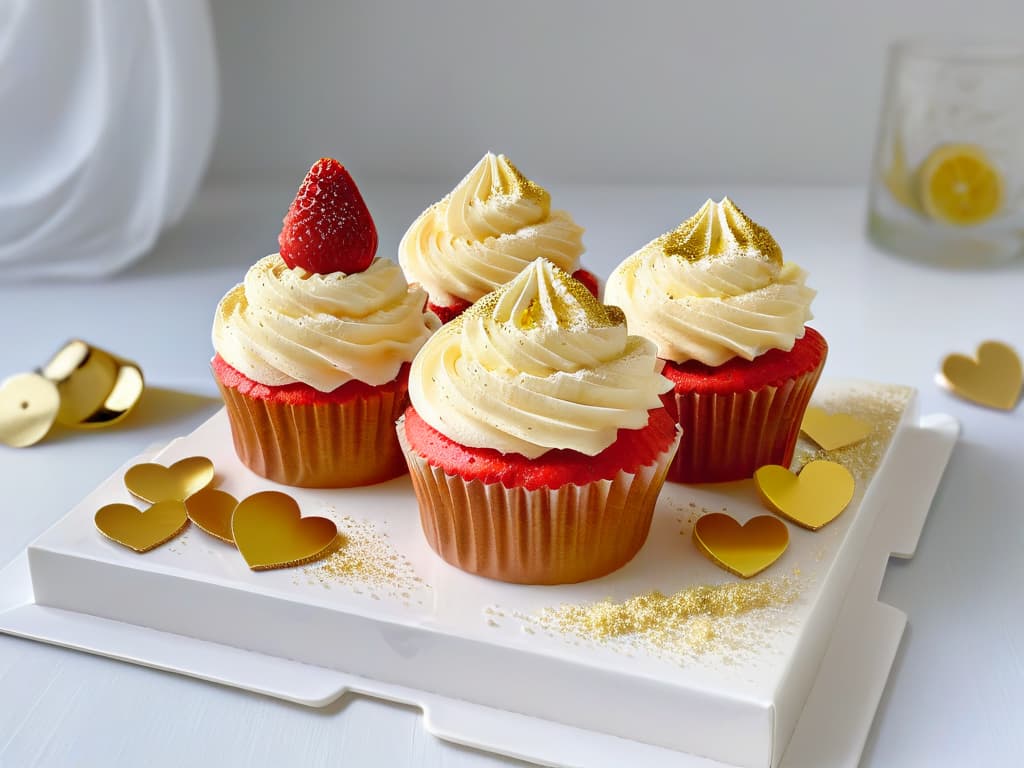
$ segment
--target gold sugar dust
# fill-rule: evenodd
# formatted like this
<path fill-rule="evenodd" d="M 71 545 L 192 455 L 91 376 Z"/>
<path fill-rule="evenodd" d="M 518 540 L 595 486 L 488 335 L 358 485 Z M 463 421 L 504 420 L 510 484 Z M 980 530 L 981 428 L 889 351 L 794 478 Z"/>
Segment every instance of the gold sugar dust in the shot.
<path fill-rule="evenodd" d="M 763 646 L 771 633 L 782 625 L 779 609 L 794 602 L 800 596 L 801 584 L 797 574 L 759 580 L 695 586 L 667 595 L 657 591 L 640 594 L 623 601 L 606 600 L 594 603 L 568 604 L 546 609 L 535 615 L 515 614 L 524 624 L 524 630 L 539 630 L 601 645 L 629 654 L 640 652 L 681 662 L 708 653 L 753 652 Z"/>
<path fill-rule="evenodd" d="M 813 461 L 822 460 L 837 462 L 847 468 L 861 486 L 865 486 L 877 469 L 890 445 L 897 427 L 913 393 L 911 388 L 894 385 L 873 388 L 869 391 L 853 390 L 831 398 L 820 404 L 833 413 L 844 413 L 869 424 L 871 429 L 867 437 L 857 443 L 829 451 L 822 449 L 801 435 L 792 468 L 796 471 Z"/>
<path fill-rule="evenodd" d="M 321 585 L 327 588 L 333 585 L 345 585 L 360 593 L 362 587 L 383 592 L 386 596 L 409 603 L 417 590 L 429 587 L 416 574 L 410 561 L 398 552 L 377 529 L 372 521 L 345 516 L 338 520 L 338 530 L 346 539 L 345 544 L 322 560 L 303 569 L 308 583 Z M 370 596 L 380 600 L 380 595 L 371 591 Z"/>
<path fill-rule="evenodd" d="M 727 253 L 734 247 L 759 253 L 765 259 L 782 266 L 782 250 L 767 229 L 753 221 L 727 197 L 718 203 L 708 199 L 697 213 L 673 230 L 660 237 L 657 241 L 666 255 L 674 256 L 693 262 Z"/>

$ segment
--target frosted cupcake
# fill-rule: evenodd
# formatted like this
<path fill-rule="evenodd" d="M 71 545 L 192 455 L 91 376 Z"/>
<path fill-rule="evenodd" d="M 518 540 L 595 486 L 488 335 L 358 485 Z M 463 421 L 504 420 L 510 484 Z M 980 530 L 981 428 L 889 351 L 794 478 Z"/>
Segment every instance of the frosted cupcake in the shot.
<path fill-rule="evenodd" d="M 399 247 L 399 260 L 409 280 L 421 284 L 429 293 L 429 307 L 445 322 L 455 317 L 471 304 L 510 280 L 537 257 L 542 256 L 583 282 L 596 297 L 598 290 L 597 277 L 580 267 L 583 228 L 577 225 L 566 211 L 551 210 L 550 195 L 544 188 L 526 178 L 505 156 L 488 152 L 448 196 L 431 206 L 416 219 L 402 238 Z"/>
<path fill-rule="evenodd" d="M 652 342 L 628 334 L 621 312 L 601 305 L 582 284 L 545 259 L 537 259 L 504 287 L 487 295 L 432 337 L 417 355 L 410 372 L 410 406 L 398 428 L 419 505 L 423 529 L 430 546 L 449 563 L 469 572 L 510 582 L 545 584 L 577 582 L 611 573 L 634 557 L 647 537 L 656 500 L 677 442 L 677 427 L 659 397 L 670 388 Z"/>
<path fill-rule="evenodd" d="M 227 407 L 236 452 L 244 464 L 261 476 L 288 485 L 312 487 L 345 487 L 379 482 L 402 474 L 406 468 L 394 432 L 394 422 L 406 408 L 409 364 L 426 339 L 440 324 L 434 314 L 424 311 L 425 291 L 408 285 L 397 263 L 374 257 L 378 237 L 368 210 L 348 172 L 335 160 L 323 158 L 310 169 L 287 215 L 279 240 L 280 252 L 259 260 L 219 303 L 213 325 L 214 373 Z"/>
<path fill-rule="evenodd" d="M 719 203 L 708 200 L 696 215 L 627 258 L 611 275 L 606 286 L 606 301 L 623 309 L 632 331 L 653 340 L 666 364 L 663 374 L 674 383 L 673 395 L 665 399 L 684 432 L 668 478 L 685 483 L 747 479 L 763 464 L 790 464 L 803 415 L 825 362 L 827 346 L 821 335 L 804 325 L 811 317 L 810 306 L 816 292 L 805 285 L 806 273 L 796 265 L 783 261 L 781 248 L 767 230 L 751 220 L 726 197 Z"/>

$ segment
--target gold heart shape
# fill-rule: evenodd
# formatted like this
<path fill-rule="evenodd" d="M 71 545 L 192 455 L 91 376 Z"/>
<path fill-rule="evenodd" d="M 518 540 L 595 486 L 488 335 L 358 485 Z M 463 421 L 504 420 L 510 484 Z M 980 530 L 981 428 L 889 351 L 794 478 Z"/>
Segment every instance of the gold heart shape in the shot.
<path fill-rule="evenodd" d="M 750 578 L 770 566 L 786 551 L 789 542 L 788 529 L 783 521 L 769 515 L 761 515 L 753 518 L 741 525 L 729 515 L 721 513 L 710 513 L 699 518 L 693 530 L 693 540 L 698 549 L 716 564 L 742 578 Z"/>
<path fill-rule="evenodd" d="M 292 497 L 278 491 L 264 491 L 248 497 L 238 504 L 233 513 L 231 525 L 234 542 L 252 571 L 294 566 L 315 560 L 331 549 L 337 536 L 337 527 L 333 521 L 320 517 L 301 517 L 300 509 Z"/>
<path fill-rule="evenodd" d="M 152 463 L 145 463 L 133 466 L 124 474 L 124 484 L 133 495 L 152 504 L 172 500 L 183 502 L 190 496 L 209 485 L 214 479 L 215 472 L 213 464 L 208 458 L 196 456 L 183 459 L 167 467 Z"/>
<path fill-rule="evenodd" d="M 189 522 L 184 505 L 178 500 L 168 500 L 155 504 L 144 512 L 129 504 L 117 503 L 107 505 L 98 510 L 94 519 L 97 529 L 108 538 L 139 553 L 146 552 L 176 537 L 187 527 Z"/>
<path fill-rule="evenodd" d="M 232 516 L 238 504 L 237 500 L 231 495 L 223 491 L 207 487 L 191 495 L 185 502 L 188 518 L 198 527 L 206 533 L 230 544 L 234 545 L 234 540 L 232 532 Z"/>
<path fill-rule="evenodd" d="M 765 465 L 755 472 L 754 479 L 759 494 L 768 508 L 800 526 L 813 530 L 817 530 L 832 521 L 845 509 L 852 499 L 856 484 L 851 473 L 843 465 L 828 461 L 813 461 L 806 464 L 798 476 L 779 465 Z"/>
<path fill-rule="evenodd" d="M 820 408 L 810 407 L 806 410 L 800 429 L 811 439 L 824 450 L 831 451 L 859 442 L 867 437 L 871 431 L 871 425 L 848 414 L 841 413 L 831 414 Z"/>
<path fill-rule="evenodd" d="M 1017 404 L 1024 382 L 1024 372 L 1020 358 L 1012 347 L 998 341 L 985 341 L 979 345 L 975 359 L 959 354 L 951 354 L 943 360 L 939 382 L 957 396 L 987 407 L 1011 411 Z"/>

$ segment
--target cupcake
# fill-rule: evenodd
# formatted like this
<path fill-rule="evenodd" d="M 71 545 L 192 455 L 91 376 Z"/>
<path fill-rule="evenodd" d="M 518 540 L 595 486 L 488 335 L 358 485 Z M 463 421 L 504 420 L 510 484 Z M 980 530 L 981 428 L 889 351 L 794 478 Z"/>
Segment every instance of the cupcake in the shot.
<path fill-rule="evenodd" d="M 506 157 L 488 152 L 448 196 L 431 206 L 416 219 L 402 238 L 399 247 L 399 261 L 410 281 L 419 283 L 429 292 L 429 307 L 445 322 L 457 316 L 475 301 L 509 281 L 538 256 L 542 256 L 583 282 L 594 295 L 598 295 L 598 281 L 594 275 L 580 268 L 583 229 L 565 211 L 551 210 L 550 195 L 544 188 L 526 178 Z"/>
<path fill-rule="evenodd" d="M 338 161 L 325 157 L 312 166 L 286 216 L 279 240 L 280 252 L 262 258 L 248 270 L 243 283 L 232 288 L 219 303 L 213 326 L 213 372 L 225 401 L 235 448 L 242 462 L 258 475 L 288 485 L 311 487 L 344 487 L 376 483 L 402 474 L 406 467 L 394 433 L 394 423 L 407 406 L 408 369 L 413 356 L 441 322 L 425 309 L 426 291 L 408 285 L 398 264 L 375 256 L 377 236 L 373 221 L 352 178 Z"/>
<path fill-rule="evenodd" d="M 583 284 L 546 259 L 537 259 L 504 287 L 487 295 L 429 339 L 412 364 L 409 385 L 411 403 L 398 427 L 428 543 L 445 561 L 467 572 L 505 581 L 534 584 L 571 583 L 599 577 L 626 564 L 642 546 L 648 533 L 655 503 L 677 443 L 677 426 L 659 397 L 672 386 L 663 376 L 653 343 L 628 333 L 622 313 L 600 304 Z"/>
<path fill-rule="evenodd" d="M 803 414 L 826 361 L 827 346 L 821 335 L 806 325 L 815 291 L 805 286 L 805 271 L 783 260 L 782 251 L 768 231 L 750 219 L 726 197 L 719 204 L 709 199 L 696 215 L 627 258 L 607 280 L 606 300 L 624 311 L 632 331 L 653 340 L 666 364 L 664 373 L 675 385 L 666 402 L 684 432 L 668 478 L 680 482 L 706 482 L 745 479 L 765 464 L 790 465 Z"/>

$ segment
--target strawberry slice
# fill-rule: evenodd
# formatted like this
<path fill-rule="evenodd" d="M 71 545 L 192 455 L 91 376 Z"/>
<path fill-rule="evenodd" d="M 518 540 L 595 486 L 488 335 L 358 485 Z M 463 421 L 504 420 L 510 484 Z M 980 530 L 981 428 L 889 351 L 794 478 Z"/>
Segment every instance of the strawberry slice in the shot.
<path fill-rule="evenodd" d="M 324 274 L 334 272 L 354 273 L 363 271 L 372 263 L 377 247 L 378 237 L 372 218 L 354 181 L 343 165 L 334 159 L 325 157 L 316 162 L 307 174 L 283 221 L 283 226 L 278 239 L 281 257 L 290 268 L 300 267 L 310 272 Z"/>

